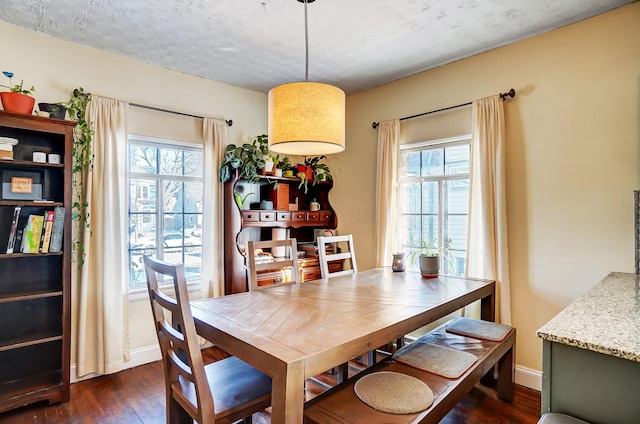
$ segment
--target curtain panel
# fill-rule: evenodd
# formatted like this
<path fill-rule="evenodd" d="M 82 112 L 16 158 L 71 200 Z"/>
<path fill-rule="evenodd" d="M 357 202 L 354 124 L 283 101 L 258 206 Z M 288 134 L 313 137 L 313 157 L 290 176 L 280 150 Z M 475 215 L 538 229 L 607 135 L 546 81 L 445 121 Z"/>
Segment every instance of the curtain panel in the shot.
<path fill-rule="evenodd" d="M 77 321 L 77 376 L 83 376 L 91 373 L 108 374 L 122 371 L 124 362 L 129 360 L 127 260 L 126 243 L 127 239 L 126 194 L 126 156 L 128 103 L 93 95 L 87 106 L 86 115 L 87 121 L 92 123 L 94 132 L 92 151 L 94 155 L 93 167 L 74 177 L 82 180 L 82 200 L 87 202 L 90 228 L 74 228 L 74 236 L 83 242 L 85 252 L 84 263 L 80 268 L 76 262 L 72 270 L 78 314 Z"/>
<path fill-rule="evenodd" d="M 224 187 L 219 181 L 218 170 L 223 157 L 225 147 L 227 143 L 227 126 L 224 120 L 204 118 L 203 125 L 204 190 L 203 225 L 203 258 L 209 258 L 202 263 L 202 280 L 201 293 L 202 297 L 216 297 L 224 295 L 224 266 L 223 262 L 224 252 Z"/>
<path fill-rule="evenodd" d="M 469 211 L 466 269 L 466 276 L 471 277 L 491 279 L 496 280 L 496 321 L 511 325 L 510 288 L 508 257 L 506 200 L 505 168 L 506 158 L 505 123 L 503 101 L 497 95 L 474 101 L 472 107 L 472 132 Z"/>
<path fill-rule="evenodd" d="M 376 186 L 376 267 L 391 265 L 392 257 L 395 247 L 395 240 L 397 216 L 397 202 L 388 199 L 396 199 L 397 191 L 399 148 L 399 134 L 400 126 L 399 119 L 380 122 L 378 129 L 377 164 L 378 168 Z"/>

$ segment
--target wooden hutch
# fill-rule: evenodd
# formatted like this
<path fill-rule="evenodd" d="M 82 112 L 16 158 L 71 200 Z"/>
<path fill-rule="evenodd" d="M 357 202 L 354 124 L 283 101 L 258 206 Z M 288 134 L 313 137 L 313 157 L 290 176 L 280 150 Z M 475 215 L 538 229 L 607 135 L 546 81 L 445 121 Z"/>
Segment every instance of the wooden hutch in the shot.
<path fill-rule="evenodd" d="M 256 182 L 250 182 L 233 175 L 231 179 L 224 184 L 224 213 L 225 217 L 224 232 L 224 253 L 225 295 L 247 291 L 247 280 L 244 251 L 246 245 L 241 239 L 248 237 L 255 240 L 266 240 L 272 238 L 272 229 L 276 228 L 287 229 L 291 238 L 295 237 L 300 245 L 305 243 L 310 244 L 314 242 L 314 229 L 332 229 L 337 227 L 337 217 L 329 202 L 328 194 L 333 186 L 333 180 L 312 185 L 309 181 L 307 193 L 300 185 L 300 179 L 284 177 L 263 176 Z M 235 192 L 243 196 L 252 192 L 262 201 L 272 201 L 273 209 L 258 209 L 260 202 L 251 202 L 251 209 L 241 211 L 235 200 Z M 299 264 L 305 281 L 320 278 L 320 272 L 317 257 L 300 258 Z M 309 204 L 313 201 L 319 203 L 319 210 L 311 212 Z M 240 233 L 248 230 L 253 232 L 249 235 Z M 273 279 L 278 277 L 265 275 L 265 278 Z"/>

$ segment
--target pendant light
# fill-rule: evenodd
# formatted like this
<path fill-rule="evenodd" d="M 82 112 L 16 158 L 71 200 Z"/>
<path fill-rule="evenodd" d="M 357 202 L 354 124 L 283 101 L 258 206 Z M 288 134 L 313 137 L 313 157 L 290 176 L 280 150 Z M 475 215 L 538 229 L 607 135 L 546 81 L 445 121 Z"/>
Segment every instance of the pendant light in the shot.
<path fill-rule="evenodd" d="M 306 156 L 311 155 L 321 155 L 342 152 L 345 148 L 345 93 L 339 88 L 326 84 L 315 82 L 309 82 L 309 56 L 308 37 L 307 4 L 316 0 L 296 0 L 304 4 L 306 65 L 305 81 L 282 84 L 270 90 L 268 94 L 268 142 L 270 150 L 277 153 Z"/>

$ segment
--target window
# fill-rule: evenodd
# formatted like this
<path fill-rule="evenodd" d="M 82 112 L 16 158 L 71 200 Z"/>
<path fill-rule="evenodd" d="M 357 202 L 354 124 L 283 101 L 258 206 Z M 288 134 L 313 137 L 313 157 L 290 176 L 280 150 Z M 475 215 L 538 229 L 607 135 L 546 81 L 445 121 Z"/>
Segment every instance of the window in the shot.
<path fill-rule="evenodd" d="M 142 254 L 151 254 L 168 262 L 184 264 L 186 277 L 189 282 L 200 282 L 202 263 L 203 155 L 200 146 L 193 147 L 177 142 L 157 141 L 130 135 L 128 141 L 128 165 L 127 172 L 128 194 L 128 220 L 129 236 L 128 243 L 129 285 L 130 289 L 142 289 L 146 282 Z"/>
<path fill-rule="evenodd" d="M 459 275 L 464 274 L 466 249 L 469 187 L 470 155 L 470 136 L 465 136 L 454 139 L 442 140 L 426 143 L 401 146 L 399 169 L 398 192 L 398 248 L 407 254 L 419 248 L 423 240 L 436 240 L 439 247 L 448 247 L 450 260 L 442 260 L 442 274 Z M 417 260 L 414 265 L 409 260 L 408 267 L 417 269 Z"/>

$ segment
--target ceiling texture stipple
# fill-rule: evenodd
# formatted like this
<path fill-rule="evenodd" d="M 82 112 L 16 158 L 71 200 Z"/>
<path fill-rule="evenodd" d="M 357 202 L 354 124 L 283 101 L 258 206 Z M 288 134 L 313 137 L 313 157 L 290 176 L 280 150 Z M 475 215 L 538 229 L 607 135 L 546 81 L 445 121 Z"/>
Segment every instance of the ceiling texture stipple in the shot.
<path fill-rule="evenodd" d="M 273 87 L 286 82 L 303 81 L 305 75 L 304 6 L 296 0 L 96 0 L 1 0 L 0 5 L 0 20 L 58 38 L 162 67 L 265 93 Z M 309 80 L 335 85 L 350 95 L 457 60 L 564 26 L 634 2 L 630 0 L 318 0 L 308 5 L 309 29 Z"/>

